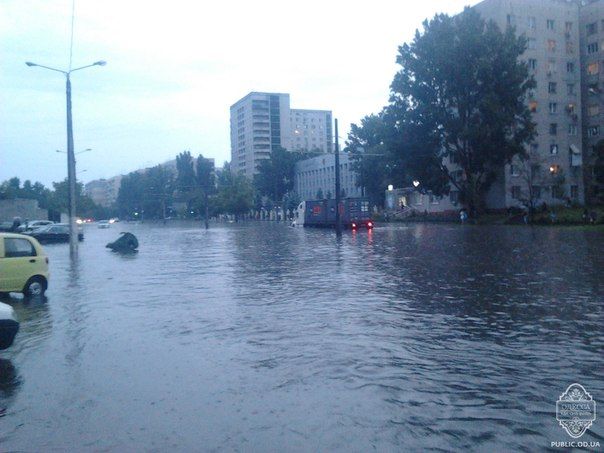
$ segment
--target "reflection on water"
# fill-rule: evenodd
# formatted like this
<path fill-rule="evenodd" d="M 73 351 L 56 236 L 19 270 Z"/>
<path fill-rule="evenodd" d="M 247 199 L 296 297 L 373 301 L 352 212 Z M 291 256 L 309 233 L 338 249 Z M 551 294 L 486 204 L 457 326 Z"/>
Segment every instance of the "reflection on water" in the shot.
<path fill-rule="evenodd" d="M 7 408 L 13 398 L 16 391 L 20 384 L 20 378 L 11 360 L 0 358 L 0 417 L 2 417 L 6 414 Z"/>
<path fill-rule="evenodd" d="M 604 235 L 590 230 L 511 227 L 480 228 L 445 225 L 386 226 L 372 231 L 347 232 L 338 240 L 331 231 L 297 229 L 269 223 L 217 226 L 206 231 L 197 225 L 120 225 L 139 237 L 139 254 L 122 256 L 103 248 L 117 233 L 89 227 L 77 262 L 69 262 L 67 245 L 48 246 L 52 277 L 47 301 L 11 300 L 22 325 L 15 345 L 2 355 L 14 372 L 0 362 L 0 373 L 13 393 L 0 391 L 0 407 L 7 408 L 0 429 L 2 449 L 129 449 L 230 450 L 352 451 L 422 449 L 501 451 L 543 449 L 566 436 L 555 420 L 555 401 L 571 382 L 580 382 L 598 400 L 604 393 L 604 371 L 601 367 Z M 598 422 L 582 439 L 603 441 L 604 432 Z"/>

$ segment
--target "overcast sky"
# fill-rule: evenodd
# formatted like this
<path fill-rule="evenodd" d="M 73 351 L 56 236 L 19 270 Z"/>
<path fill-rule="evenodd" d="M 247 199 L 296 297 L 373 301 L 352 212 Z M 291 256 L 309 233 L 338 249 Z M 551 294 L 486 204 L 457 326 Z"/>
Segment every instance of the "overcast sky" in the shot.
<path fill-rule="evenodd" d="M 75 150 L 94 149 L 77 157 L 78 179 L 85 181 L 122 174 L 169 160 L 183 150 L 215 158 L 218 164 L 230 159 L 229 106 L 250 91 L 290 92 L 292 108 L 330 109 L 340 121 L 341 137 L 347 134 L 350 123 L 379 110 L 388 100 L 389 85 L 396 70 L 395 60 L 398 46 L 409 41 L 423 20 L 439 12 L 454 14 L 478 1 L 464 0 L 389 1 L 263 0 L 234 0 L 221 2 L 177 1 L 76 0 L 73 68 L 106 59 L 107 66 L 87 68 L 72 75 Z M 24 65 L 25 60 L 62 69 L 68 68 L 72 0 L 0 0 L 0 181 L 16 176 L 49 185 L 66 177 L 66 156 L 54 150 L 66 150 L 65 81 L 61 74 Z"/>

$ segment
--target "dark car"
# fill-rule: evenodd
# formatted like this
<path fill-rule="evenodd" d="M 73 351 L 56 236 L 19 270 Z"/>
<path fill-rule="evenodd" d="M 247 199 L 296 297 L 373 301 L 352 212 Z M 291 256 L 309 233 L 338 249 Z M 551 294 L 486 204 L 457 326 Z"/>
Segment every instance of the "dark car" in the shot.
<path fill-rule="evenodd" d="M 69 226 L 65 224 L 54 224 L 39 228 L 28 234 L 35 238 L 41 243 L 54 243 L 69 242 Z M 79 230 L 78 235 L 79 241 L 83 241 L 84 237 L 83 233 Z"/>

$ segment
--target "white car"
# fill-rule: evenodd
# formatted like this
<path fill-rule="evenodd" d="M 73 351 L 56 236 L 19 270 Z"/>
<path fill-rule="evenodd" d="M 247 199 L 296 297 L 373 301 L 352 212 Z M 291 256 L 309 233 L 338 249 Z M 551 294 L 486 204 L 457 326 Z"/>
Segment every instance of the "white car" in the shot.
<path fill-rule="evenodd" d="M 28 221 L 18 227 L 18 232 L 21 232 L 32 231 L 35 229 L 40 227 L 54 224 L 54 222 L 49 220 L 34 220 L 32 221 Z"/>
<path fill-rule="evenodd" d="M 9 305 L 0 302 L 0 350 L 6 349 L 12 345 L 15 337 L 19 329 L 19 323 L 16 319 L 13 308 Z"/>

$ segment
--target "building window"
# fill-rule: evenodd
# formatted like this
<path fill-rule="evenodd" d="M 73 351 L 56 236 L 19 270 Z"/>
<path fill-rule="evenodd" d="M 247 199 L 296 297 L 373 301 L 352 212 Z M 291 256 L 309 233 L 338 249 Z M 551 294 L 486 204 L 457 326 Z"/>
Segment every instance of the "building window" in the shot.
<path fill-rule="evenodd" d="M 532 50 L 536 49 L 536 39 L 534 38 L 529 38 L 528 41 L 528 49 Z"/>
<path fill-rule="evenodd" d="M 598 30 L 597 22 L 595 22 L 586 25 L 586 31 L 588 36 L 591 35 L 596 34 Z"/>
<path fill-rule="evenodd" d="M 577 134 L 577 126 L 574 124 L 569 124 L 568 127 L 568 135 L 571 136 L 576 136 Z"/>
<path fill-rule="evenodd" d="M 558 145 L 556 144 L 551 144 L 550 147 L 550 153 L 551 155 L 555 155 L 558 154 Z"/>
<path fill-rule="evenodd" d="M 547 25 L 547 29 L 550 30 L 554 30 L 554 20 L 548 19 L 546 23 Z"/>
<path fill-rule="evenodd" d="M 508 14 L 507 17 L 507 25 L 510 26 L 514 26 L 516 21 L 514 15 Z"/>
<path fill-rule="evenodd" d="M 528 60 L 528 65 L 529 69 L 534 70 L 536 69 L 537 65 L 537 60 L 532 58 Z"/>
<path fill-rule="evenodd" d="M 570 41 L 567 41 L 566 44 L 566 54 L 569 55 L 573 55 L 575 52 L 574 46 L 574 42 Z"/>
<path fill-rule="evenodd" d="M 538 103 L 536 101 L 532 101 L 530 102 L 529 103 L 529 110 L 534 113 L 538 112 L 537 111 L 537 109 Z"/>
<path fill-rule="evenodd" d="M 588 75 L 595 75 L 599 73 L 599 66 L 598 62 L 594 62 L 589 64 L 588 63 L 587 70 Z"/>
<path fill-rule="evenodd" d="M 549 113 L 552 114 L 556 114 L 557 112 L 557 103 L 553 102 L 551 103 L 549 103 Z"/>
<path fill-rule="evenodd" d="M 557 123 L 550 123 L 549 128 L 549 134 L 552 135 L 557 135 Z"/>
<path fill-rule="evenodd" d="M 550 51 L 554 52 L 556 49 L 556 41 L 551 39 L 547 40 L 547 49 Z"/>
<path fill-rule="evenodd" d="M 549 60 L 547 69 L 548 75 L 550 75 L 556 72 L 556 61 L 554 60 Z"/>
<path fill-rule="evenodd" d="M 563 188 L 559 186 L 551 186 L 551 191 L 553 199 L 554 198 L 560 199 L 563 198 L 564 194 Z"/>
<path fill-rule="evenodd" d="M 513 164 L 511 164 L 510 167 L 510 172 L 511 176 L 519 176 L 520 174 L 519 170 L 517 166 Z"/>
<path fill-rule="evenodd" d="M 520 186 L 512 186 L 511 189 L 511 194 L 513 199 L 519 200 L 521 197 L 521 193 Z"/>
<path fill-rule="evenodd" d="M 599 49 L 598 44 L 598 42 L 594 42 L 587 45 L 587 53 L 590 54 L 597 53 Z"/>
<path fill-rule="evenodd" d="M 599 136 L 599 126 L 591 126 L 587 128 L 587 133 L 588 137 L 592 137 Z"/>
<path fill-rule="evenodd" d="M 595 116 L 599 115 L 599 104 L 593 104 L 588 106 L 588 115 L 591 116 Z"/>
<path fill-rule="evenodd" d="M 549 82 L 548 85 L 548 93 L 553 94 L 555 94 L 557 91 L 557 83 L 555 82 Z"/>
<path fill-rule="evenodd" d="M 572 84 L 567 84 L 567 94 L 570 95 L 575 95 L 575 84 L 570 83 Z"/>
<path fill-rule="evenodd" d="M 574 73 L 575 69 L 575 67 L 574 62 L 567 62 L 566 67 L 567 73 Z"/>
<path fill-rule="evenodd" d="M 565 22 L 565 31 L 568 35 L 571 31 L 572 33 L 573 22 Z"/>
<path fill-rule="evenodd" d="M 571 198 L 576 199 L 578 198 L 578 186 L 576 185 L 571 185 L 570 190 Z"/>
<path fill-rule="evenodd" d="M 536 17 L 532 16 L 529 16 L 527 21 L 527 25 L 529 29 L 535 30 L 536 28 Z"/>

